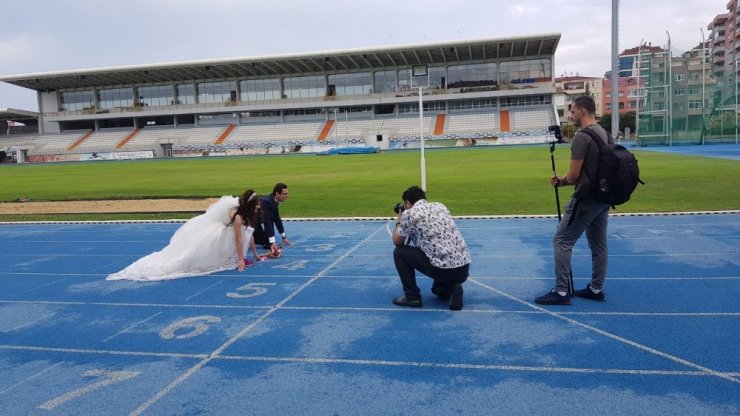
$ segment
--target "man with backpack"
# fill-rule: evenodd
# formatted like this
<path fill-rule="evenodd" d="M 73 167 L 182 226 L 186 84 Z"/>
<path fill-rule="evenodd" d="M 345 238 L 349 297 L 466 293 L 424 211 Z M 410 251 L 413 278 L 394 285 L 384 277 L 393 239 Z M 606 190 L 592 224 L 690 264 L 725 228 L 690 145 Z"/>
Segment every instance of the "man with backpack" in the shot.
<path fill-rule="evenodd" d="M 606 275 L 608 258 L 607 236 L 608 214 L 610 204 L 597 198 L 593 182 L 598 181 L 600 147 L 594 140 L 601 140 L 604 145 L 613 143 L 607 132 L 597 123 L 595 115 L 595 104 L 592 98 L 587 96 L 580 96 L 575 99 L 570 108 L 571 121 L 581 128 L 575 135 L 572 141 L 570 166 L 567 174 L 559 177 L 555 175 L 550 178 L 551 184 L 556 187 L 571 185 L 575 185 L 575 192 L 566 205 L 563 216 L 553 239 L 556 284 L 553 290 L 535 299 L 535 303 L 547 305 L 569 305 L 573 296 L 604 302 L 606 298 L 603 288 Z M 585 231 L 592 256 L 592 271 L 591 282 L 583 289 L 570 292 L 572 275 L 571 257 L 573 246 Z"/>

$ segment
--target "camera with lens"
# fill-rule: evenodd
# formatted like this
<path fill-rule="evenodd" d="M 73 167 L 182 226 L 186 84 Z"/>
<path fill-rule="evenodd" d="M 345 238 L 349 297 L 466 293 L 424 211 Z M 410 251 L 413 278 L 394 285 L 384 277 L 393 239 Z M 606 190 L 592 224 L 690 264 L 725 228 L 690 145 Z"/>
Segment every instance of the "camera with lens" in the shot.
<path fill-rule="evenodd" d="M 397 203 L 394 207 L 393 209 L 396 214 L 399 214 L 405 210 L 405 208 L 404 203 Z"/>
<path fill-rule="evenodd" d="M 558 125 L 552 125 L 548 126 L 548 132 L 554 135 L 557 141 L 557 143 L 563 143 L 563 139 L 561 127 Z"/>

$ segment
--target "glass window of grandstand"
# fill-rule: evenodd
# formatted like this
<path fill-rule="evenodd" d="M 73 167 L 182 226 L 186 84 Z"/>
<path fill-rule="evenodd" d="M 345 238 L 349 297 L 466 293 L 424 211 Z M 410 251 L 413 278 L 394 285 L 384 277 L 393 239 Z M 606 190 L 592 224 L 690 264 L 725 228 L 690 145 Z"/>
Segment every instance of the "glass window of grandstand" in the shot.
<path fill-rule="evenodd" d="M 193 84 L 180 84 L 176 86 L 176 97 L 175 104 L 195 104 L 195 92 Z"/>
<path fill-rule="evenodd" d="M 99 100 L 99 107 L 105 109 L 120 108 L 131 107 L 133 104 L 133 92 L 132 88 L 112 88 L 110 89 L 102 89 L 98 92 Z"/>
<path fill-rule="evenodd" d="M 240 81 L 241 101 L 254 101 L 275 100 L 280 99 L 280 80 L 276 78 L 274 79 L 252 79 Z"/>
<path fill-rule="evenodd" d="M 429 87 L 434 88 L 445 88 L 445 67 L 428 67 L 428 81 Z"/>
<path fill-rule="evenodd" d="M 270 110 L 268 111 L 254 111 L 244 112 L 240 113 L 241 118 L 243 119 L 253 118 L 258 119 L 263 118 L 261 119 L 268 118 L 278 118 L 281 116 L 281 112 L 278 110 Z"/>
<path fill-rule="evenodd" d="M 461 88 L 493 86 L 497 85 L 497 73 L 496 64 L 492 63 L 485 63 L 483 64 L 477 64 L 450 66 L 448 70 L 447 88 Z"/>
<path fill-rule="evenodd" d="M 391 70 L 392 71 L 378 71 L 374 73 L 375 78 L 374 83 L 374 93 L 382 93 L 395 92 L 396 90 L 397 79 L 396 78 L 396 72 Z"/>
<path fill-rule="evenodd" d="M 405 69 L 398 72 L 399 91 L 407 91 L 414 88 L 418 89 L 418 86 L 434 88 L 444 88 L 445 80 L 445 71 L 444 67 L 427 67 L 427 76 L 417 76 L 412 79 L 411 70 Z"/>
<path fill-rule="evenodd" d="M 528 106 L 549 105 L 553 102 L 550 95 L 532 95 L 530 96 L 506 97 L 500 100 L 501 107 L 519 107 Z"/>
<path fill-rule="evenodd" d="M 284 110 L 284 117 L 303 118 L 308 118 L 306 119 L 315 118 L 319 115 L 323 115 L 322 109 L 318 108 L 307 108 L 303 109 L 290 109 Z"/>
<path fill-rule="evenodd" d="M 450 101 L 449 106 L 450 111 L 464 110 L 473 110 L 481 108 L 497 108 L 497 102 L 495 98 L 484 98 L 486 99 L 462 100 L 458 100 Z"/>
<path fill-rule="evenodd" d="M 411 69 L 403 69 L 398 71 L 398 91 L 410 91 L 412 87 L 411 73 Z"/>
<path fill-rule="evenodd" d="M 284 95 L 288 98 L 297 98 L 324 97 L 326 94 L 326 89 L 325 78 L 322 76 L 306 76 L 304 77 L 292 77 L 284 79 Z"/>
<path fill-rule="evenodd" d="M 66 91 L 61 93 L 61 100 L 60 111 L 75 111 L 95 108 L 95 98 L 93 90 L 86 90 L 84 91 Z"/>
<path fill-rule="evenodd" d="M 164 106 L 174 104 L 174 90 L 172 85 L 161 85 L 159 86 L 146 86 L 138 87 L 136 90 L 137 101 L 135 105 L 140 106 Z"/>
<path fill-rule="evenodd" d="M 446 110 L 445 101 L 437 101 L 435 102 L 424 102 L 423 104 L 424 112 L 443 112 Z M 418 103 L 402 103 L 398 105 L 399 114 L 418 113 Z"/>
<path fill-rule="evenodd" d="M 332 87 L 336 96 L 364 95 L 371 94 L 372 90 L 372 86 L 371 73 L 361 73 L 332 74 L 328 76 L 329 92 L 332 93 Z"/>
<path fill-rule="evenodd" d="M 548 81 L 552 81 L 551 68 L 551 63 L 549 59 L 539 59 L 537 60 L 528 60 L 508 62 L 501 63 L 500 68 L 500 83 L 522 84 Z"/>
<path fill-rule="evenodd" d="M 197 84 L 198 96 L 198 103 L 222 103 L 236 101 L 236 81 L 216 81 L 214 82 L 205 82 Z"/>

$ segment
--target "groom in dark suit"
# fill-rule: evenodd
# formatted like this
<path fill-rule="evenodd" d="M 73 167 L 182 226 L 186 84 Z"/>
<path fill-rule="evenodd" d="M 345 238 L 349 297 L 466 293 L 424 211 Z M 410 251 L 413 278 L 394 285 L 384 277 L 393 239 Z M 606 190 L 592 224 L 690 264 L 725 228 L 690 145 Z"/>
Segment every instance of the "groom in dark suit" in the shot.
<path fill-rule="evenodd" d="M 280 234 L 281 238 L 281 242 L 280 246 L 292 244 L 286 236 L 285 230 L 280 215 L 278 205 L 288 199 L 288 186 L 283 183 L 277 183 L 273 189 L 272 194 L 261 198 L 260 201 L 262 213 L 262 217 L 260 225 L 255 228 L 254 234 L 255 244 L 260 245 L 265 249 L 273 250 L 273 247 L 278 247 L 275 234 L 275 227 Z"/>

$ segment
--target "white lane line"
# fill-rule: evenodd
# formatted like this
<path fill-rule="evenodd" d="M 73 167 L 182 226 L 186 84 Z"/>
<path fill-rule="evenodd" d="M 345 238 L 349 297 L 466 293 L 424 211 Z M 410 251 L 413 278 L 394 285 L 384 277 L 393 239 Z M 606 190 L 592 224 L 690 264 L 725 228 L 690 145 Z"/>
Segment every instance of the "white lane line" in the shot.
<path fill-rule="evenodd" d="M 42 305 L 71 306 L 100 306 L 132 308 L 130 307 L 188 309 L 192 308 L 203 309 L 263 310 L 272 308 L 268 305 L 230 305 L 208 304 L 167 304 L 125 303 L 69 301 L 32 301 L 0 300 L 0 304 L 19 304 Z M 740 312 L 630 312 L 622 311 L 600 312 L 596 311 L 588 312 L 569 311 L 560 313 L 564 315 L 593 315 L 616 316 L 655 316 L 698 317 L 740 317 Z M 413 310 L 401 309 L 397 307 L 352 307 L 330 306 L 282 306 L 287 310 L 339 310 L 407 312 L 428 313 L 448 312 L 447 307 L 417 309 Z M 538 310 L 513 310 L 484 308 L 477 309 L 465 307 L 465 313 L 494 314 L 541 314 L 546 313 Z"/>
<path fill-rule="evenodd" d="M 42 288 L 67 280 L 67 278 L 61 278 L 63 279 L 58 279 L 54 281 L 38 286 L 34 287 L 15 293 L 14 296 L 16 296 Z"/>
<path fill-rule="evenodd" d="M 124 282 L 120 282 L 116 285 L 112 285 L 110 289 L 101 293 L 102 296 L 105 296 L 120 290 L 126 289 L 137 284 L 142 282 L 132 281 L 126 281 Z"/>
<path fill-rule="evenodd" d="M 39 318 L 32 321 L 27 322 L 21 325 L 19 325 L 6 331 L 1 331 L 4 332 L 10 332 L 29 326 L 41 321 L 42 321 L 51 316 L 55 315 L 56 312 L 52 312 L 50 313 L 45 315 Z"/>
<path fill-rule="evenodd" d="M 670 257 L 674 258 L 689 257 L 720 257 L 728 259 L 735 258 L 740 255 L 740 251 L 736 252 L 723 252 L 701 253 L 676 253 L 660 252 L 653 254 L 627 253 L 623 254 L 614 254 L 610 253 L 608 257 L 623 257 L 627 258 L 640 257 L 657 257 L 661 258 Z M 528 258 L 526 259 L 532 258 L 532 253 L 524 254 L 504 253 L 506 254 L 480 254 L 476 255 L 476 258 Z M 582 253 L 584 254 L 573 254 L 572 258 L 591 258 L 591 254 Z"/>
<path fill-rule="evenodd" d="M 218 357 L 223 351 L 249 332 L 299 294 L 306 288 L 321 277 L 368 241 L 372 237 L 383 229 L 379 228 L 346 252 L 308 281 L 303 284 L 278 303 L 227 341 L 201 361 L 192 367 L 129 414 L 133 416 L 140 415 L 179 385 L 190 377 L 216 357 Z"/>
<path fill-rule="evenodd" d="M 16 383 L 1 391 L 0 390 L 0 395 L 4 394 L 23 384 L 43 375 L 48 372 L 62 364 L 64 362 L 59 362 L 50 366 L 49 366 L 43 370 L 24 379 Z"/>
<path fill-rule="evenodd" d="M 139 321 L 132 324 L 120 331 L 110 336 L 102 341 L 104 343 L 112 339 L 121 334 L 129 332 L 130 330 L 139 325 L 146 322 L 155 317 L 161 314 L 162 314 L 162 312 L 158 312 L 144 319 Z"/>
<path fill-rule="evenodd" d="M 343 364 L 377 366 L 434 368 L 494 371 L 548 372 L 606 374 L 633 375 L 655 375 L 694 376 L 713 376 L 707 372 L 701 371 L 658 370 L 632 369 L 594 368 L 553 367 L 537 366 L 527 366 L 484 364 L 448 363 L 401 361 L 353 359 L 306 357 L 280 357 L 258 356 L 231 356 L 223 355 L 218 359 L 241 361 L 274 362 L 318 364 Z"/>
<path fill-rule="evenodd" d="M 234 309 L 269 309 L 271 306 L 235 305 L 183 304 L 131 303 L 101 302 L 66 301 L 32 301 L 10 300 L 0 300 L 0 304 L 28 304 L 51 305 L 74 306 L 99 306 L 122 307 L 141 307 L 164 308 L 183 308 L 187 309 L 192 308 Z"/>
<path fill-rule="evenodd" d="M 717 377 L 736 383 L 740 384 L 740 380 L 723 372 L 717 371 L 647 346 L 617 335 L 608 332 L 587 324 L 582 323 L 558 313 L 549 310 L 532 303 L 527 302 L 512 295 L 490 286 L 472 279 L 467 280 L 516 302 L 537 310 L 541 311 L 549 315 L 590 331 L 649 353 L 698 370 Z"/>
<path fill-rule="evenodd" d="M 714 280 L 736 280 L 740 279 L 740 276 L 713 276 L 691 277 L 665 277 L 661 276 L 653 277 L 615 277 L 609 276 L 610 280 L 638 281 L 643 280 L 667 280 L 688 281 L 697 280 L 695 281 Z M 512 280 L 553 280 L 552 276 L 544 277 L 537 276 L 533 277 L 527 276 L 479 276 L 475 279 Z"/>
<path fill-rule="evenodd" d="M 624 316 L 647 317 L 740 317 L 740 312 L 621 312 L 617 311 L 607 312 L 559 312 L 564 315 L 605 316 Z M 447 306 L 441 306 L 437 308 L 407 309 L 379 307 L 341 307 L 301 306 L 286 306 L 282 309 L 291 310 L 342 311 L 360 311 L 365 312 L 380 311 L 427 313 L 449 313 Z M 493 314 L 517 314 L 532 315 L 545 314 L 545 312 L 534 310 L 512 310 L 490 309 L 472 309 L 465 307 L 465 313 Z"/>
<path fill-rule="evenodd" d="M 207 354 L 164 353 L 160 352 L 132 351 L 122 351 L 112 350 L 92 349 L 70 348 L 15 345 L 0 344 L 0 350 L 28 351 L 37 352 L 46 352 L 84 354 L 123 356 L 153 357 L 170 358 L 179 358 L 202 359 L 207 357 Z"/>
<path fill-rule="evenodd" d="M 64 276 L 87 277 L 94 277 L 98 278 L 105 277 L 110 273 L 57 273 L 35 272 L 6 272 L 0 271 L 0 278 L 7 276 Z M 264 275 L 256 274 L 251 276 L 266 277 L 295 278 L 309 278 L 314 275 L 286 274 L 287 275 L 274 274 Z M 218 274 L 224 277 L 239 276 L 243 277 L 245 274 L 227 273 Z M 147 283 L 156 283 L 167 282 L 166 281 L 152 281 Z M 321 258 L 321 256 L 309 256 L 309 258 Z"/>
<path fill-rule="evenodd" d="M 634 375 L 651 375 L 662 376 L 666 375 L 696 377 L 708 377 L 714 375 L 703 371 L 657 370 L 637 369 L 591 368 L 500 365 L 492 364 L 445 363 L 402 361 L 309 357 L 279 357 L 257 356 L 220 355 L 211 357 L 211 360 L 266 362 L 303 363 L 308 364 L 342 364 L 399 367 L 414 367 L 492 371 L 550 372 Z M 132 351 L 98 350 L 25 346 L 0 345 L 0 349 L 22 351 L 71 353 L 120 356 L 171 358 L 204 359 L 209 358 L 208 354 L 192 354 Z M 2 394 L 19 385 L 43 374 L 62 363 L 57 363 L 49 368 L 0 392 Z M 739 372 L 727 372 L 726 375 L 733 377 L 740 376 Z"/>
<path fill-rule="evenodd" d="M 186 300 L 190 300 L 205 292 L 214 287 L 222 283 L 223 283 L 224 280 L 221 280 L 207 287 L 202 290 L 197 292 L 190 296 L 184 299 Z"/>

